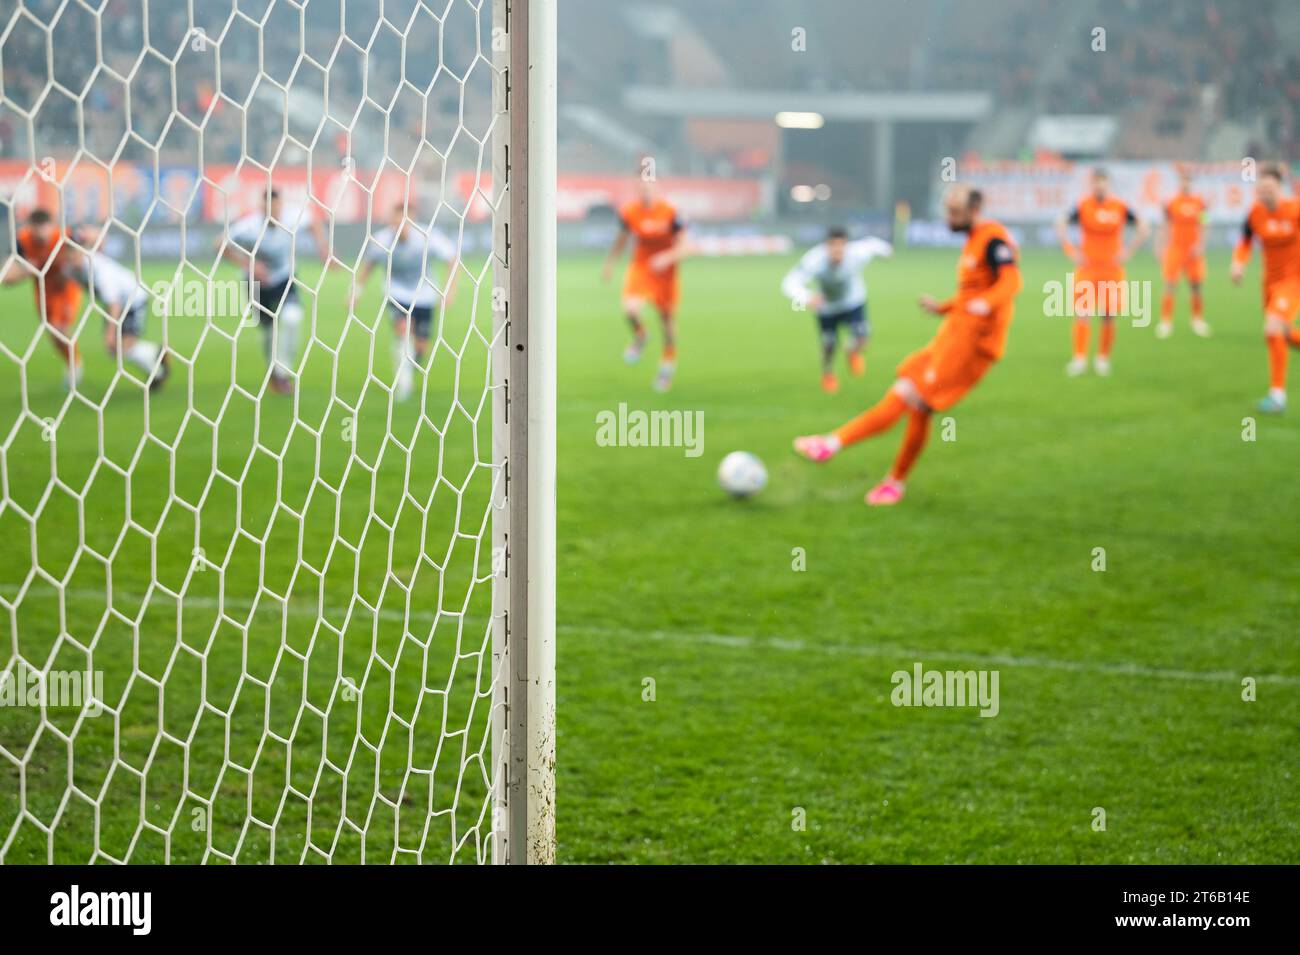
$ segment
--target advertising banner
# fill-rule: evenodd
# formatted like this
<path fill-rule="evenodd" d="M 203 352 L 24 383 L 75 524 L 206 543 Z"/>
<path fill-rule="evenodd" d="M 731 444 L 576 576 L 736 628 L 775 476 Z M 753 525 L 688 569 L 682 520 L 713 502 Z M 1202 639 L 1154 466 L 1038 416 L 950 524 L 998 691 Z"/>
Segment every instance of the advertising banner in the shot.
<path fill-rule="evenodd" d="M 194 167 L 162 166 L 155 177 L 153 166 L 123 162 L 108 168 L 92 161 L 69 162 L 50 160 L 47 167 L 33 167 L 20 160 L 0 160 L 0 200 L 13 203 L 20 219 L 39 204 L 54 209 L 65 206 L 68 222 L 104 221 L 112 208 L 123 223 L 139 224 L 148 213 L 152 225 L 185 221 L 217 224 L 235 220 L 260 208 L 269 180 L 283 197 L 286 218 L 296 218 L 299 211 L 345 224 L 365 223 L 368 213 L 376 220 L 384 220 L 390 208 L 408 196 L 407 175 L 394 169 L 380 172 L 331 167 L 308 174 L 306 167 L 285 167 L 269 172 L 252 165 L 213 164 L 201 173 Z M 660 183 L 662 194 L 676 205 L 685 219 L 694 222 L 745 221 L 764 209 L 763 183 L 752 179 L 729 180 L 711 177 L 664 177 Z M 612 218 L 617 207 L 636 195 L 636 180 L 630 175 L 560 175 L 557 185 L 557 213 L 560 221 Z M 440 201 L 449 207 L 445 229 L 466 209 L 470 222 L 481 223 L 490 219 L 491 176 L 486 174 L 463 173 L 449 184 L 450 195 L 437 196 L 437 182 L 414 181 L 409 191 L 414 207 L 428 215 Z"/>
<path fill-rule="evenodd" d="M 1002 221 L 1021 224 L 1049 223 L 1084 196 L 1091 165 L 1049 161 L 973 163 L 965 160 L 959 164 L 958 179 L 980 187 L 986 195 L 986 214 Z M 1253 164 L 1229 163 L 1193 166 L 1194 188 L 1206 198 L 1208 221 L 1213 224 L 1240 224 L 1253 200 Z M 1155 222 L 1164 202 L 1177 190 L 1177 165 L 1172 162 L 1134 162 L 1118 161 L 1104 164 L 1110 175 L 1112 192 L 1132 205 L 1140 215 Z"/>

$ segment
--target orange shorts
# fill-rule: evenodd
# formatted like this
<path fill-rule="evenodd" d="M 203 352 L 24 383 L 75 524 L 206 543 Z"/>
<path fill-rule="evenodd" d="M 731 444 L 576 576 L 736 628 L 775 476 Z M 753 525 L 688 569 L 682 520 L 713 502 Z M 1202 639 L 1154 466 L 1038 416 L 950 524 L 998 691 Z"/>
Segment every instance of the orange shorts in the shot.
<path fill-rule="evenodd" d="M 1195 254 L 1192 250 L 1173 247 L 1171 246 L 1165 252 L 1162 263 L 1163 280 L 1168 284 L 1172 284 L 1185 275 L 1188 281 L 1194 284 L 1200 284 L 1204 281 L 1205 269 L 1205 258 L 1201 255 Z"/>
<path fill-rule="evenodd" d="M 1293 322 L 1300 310 L 1300 281 L 1292 280 L 1286 280 L 1268 286 L 1265 291 L 1265 315 L 1279 317 L 1288 322 Z"/>
<path fill-rule="evenodd" d="M 906 357 L 897 369 L 898 377 L 909 379 L 916 387 L 923 401 L 933 410 L 942 411 L 952 406 L 977 384 L 998 359 L 984 347 L 975 323 L 956 323 L 950 317 L 930 343 Z"/>
<path fill-rule="evenodd" d="M 624 298 L 635 298 L 649 301 L 662 311 L 673 312 L 678 304 L 679 291 L 676 268 L 663 272 L 656 272 L 647 266 L 633 264 L 628 269 L 623 291 Z"/>
<path fill-rule="evenodd" d="M 1125 270 L 1121 265 L 1110 266 L 1080 266 L 1075 275 L 1075 297 L 1074 308 L 1076 317 L 1088 317 L 1098 315 L 1122 315 L 1126 306 Z"/>
<path fill-rule="evenodd" d="M 43 304 L 38 289 L 37 304 L 38 310 L 44 305 L 43 317 L 47 323 L 61 330 L 69 329 L 76 321 L 80 314 L 82 302 L 82 287 L 74 283 L 70 283 L 55 291 L 46 286 Z"/>

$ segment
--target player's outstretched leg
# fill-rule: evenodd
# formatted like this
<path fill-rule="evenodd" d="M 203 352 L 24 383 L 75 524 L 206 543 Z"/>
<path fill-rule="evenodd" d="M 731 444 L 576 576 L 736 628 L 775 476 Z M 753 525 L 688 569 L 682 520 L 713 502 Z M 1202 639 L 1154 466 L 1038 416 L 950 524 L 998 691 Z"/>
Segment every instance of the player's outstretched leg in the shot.
<path fill-rule="evenodd" d="M 888 506 L 900 502 L 905 494 L 905 479 L 927 443 L 932 413 L 927 407 L 911 408 L 905 433 L 893 466 L 887 476 L 867 493 L 865 500 L 867 504 L 873 506 Z"/>
<path fill-rule="evenodd" d="M 896 383 L 874 406 L 829 434 L 797 437 L 792 444 L 795 452 L 806 459 L 819 463 L 828 460 L 843 448 L 890 429 L 910 407 L 901 393 L 903 386 L 901 381 Z"/>

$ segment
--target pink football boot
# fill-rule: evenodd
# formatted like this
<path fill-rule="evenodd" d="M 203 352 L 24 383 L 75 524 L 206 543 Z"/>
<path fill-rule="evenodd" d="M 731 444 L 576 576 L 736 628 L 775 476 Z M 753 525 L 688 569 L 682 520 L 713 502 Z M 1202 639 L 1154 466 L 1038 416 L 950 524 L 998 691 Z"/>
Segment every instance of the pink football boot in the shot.
<path fill-rule="evenodd" d="M 888 506 L 896 504 L 901 501 L 904 495 L 904 484 L 890 477 L 886 477 L 867 493 L 865 500 L 867 504 L 873 506 Z"/>
<path fill-rule="evenodd" d="M 808 460 L 819 463 L 828 460 L 836 454 L 839 449 L 837 444 L 826 436 L 818 435 L 796 437 L 793 443 L 794 452 Z"/>

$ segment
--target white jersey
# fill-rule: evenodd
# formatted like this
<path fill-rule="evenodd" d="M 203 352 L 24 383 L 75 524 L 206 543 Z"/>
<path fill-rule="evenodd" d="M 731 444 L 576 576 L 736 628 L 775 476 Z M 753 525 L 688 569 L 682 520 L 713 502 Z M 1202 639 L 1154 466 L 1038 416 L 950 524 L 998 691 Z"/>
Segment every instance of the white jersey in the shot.
<path fill-rule="evenodd" d="M 260 213 L 254 213 L 241 218 L 231 225 L 228 234 L 230 241 L 255 257 L 255 261 L 266 269 L 267 275 L 262 285 L 273 288 L 292 279 L 295 235 L 281 224 L 273 223 Z"/>
<path fill-rule="evenodd" d="M 366 251 L 366 260 L 378 266 L 387 266 L 387 297 L 405 308 L 430 307 L 438 303 L 439 291 L 429 277 L 430 266 L 434 261 L 452 262 L 458 257 L 456 245 L 444 233 L 432 228 L 426 234 L 409 225 L 400 241 L 394 227 L 384 227 L 371 238 Z"/>
<path fill-rule="evenodd" d="M 811 296 L 809 285 L 815 282 L 824 301 L 818 312 L 824 315 L 836 315 L 864 305 L 867 299 L 867 287 L 862 275 L 863 268 L 875 257 L 890 257 L 894 251 L 888 242 L 872 237 L 846 243 L 844 256 L 839 264 L 832 263 L 824 243 L 810 249 L 784 278 L 781 288 L 785 295 L 798 305 L 805 306 Z"/>
<path fill-rule="evenodd" d="M 86 288 L 95 303 L 104 308 L 120 308 L 120 313 L 124 315 L 139 307 L 147 307 L 149 300 L 149 293 L 135 272 L 125 267 L 102 252 L 89 252 L 83 258 L 83 263 L 77 277 Z"/>

